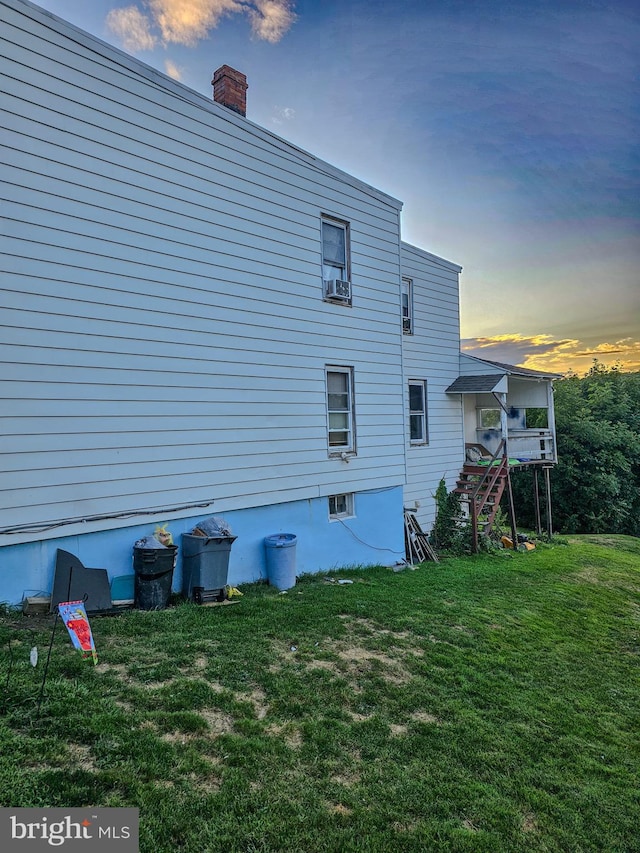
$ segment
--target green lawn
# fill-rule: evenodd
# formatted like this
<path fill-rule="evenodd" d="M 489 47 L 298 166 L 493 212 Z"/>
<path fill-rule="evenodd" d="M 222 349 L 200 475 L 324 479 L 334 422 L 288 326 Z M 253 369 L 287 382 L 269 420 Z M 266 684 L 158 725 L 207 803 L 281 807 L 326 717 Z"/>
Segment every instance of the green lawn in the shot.
<path fill-rule="evenodd" d="M 354 584 L 328 583 L 323 577 L 305 578 L 286 595 L 262 585 L 246 587 L 238 604 L 216 607 L 182 604 L 161 613 L 130 612 L 91 620 L 99 655 L 97 668 L 74 652 L 62 625 L 57 630 L 41 714 L 35 712 L 52 621 L 5 614 L 0 620 L 0 675 L 4 689 L 0 704 L 0 806 L 139 806 L 142 853 L 225 851 L 358 851 L 506 851 L 599 851 L 625 853 L 640 851 L 640 540 L 622 537 L 576 537 L 567 545 L 546 546 L 529 553 L 452 559 L 397 573 L 381 568 L 334 573 Z M 31 645 L 39 645 L 40 662 L 35 670 L 28 664 Z"/>

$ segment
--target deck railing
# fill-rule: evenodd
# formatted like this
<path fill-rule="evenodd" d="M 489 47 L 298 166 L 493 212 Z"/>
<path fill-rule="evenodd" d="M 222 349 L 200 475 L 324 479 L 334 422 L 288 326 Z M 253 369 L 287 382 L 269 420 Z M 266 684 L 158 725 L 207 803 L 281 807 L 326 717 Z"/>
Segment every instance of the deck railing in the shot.
<path fill-rule="evenodd" d="M 517 429 L 508 431 L 508 456 L 533 462 L 542 462 L 555 463 L 557 459 L 552 432 L 547 429 Z"/>

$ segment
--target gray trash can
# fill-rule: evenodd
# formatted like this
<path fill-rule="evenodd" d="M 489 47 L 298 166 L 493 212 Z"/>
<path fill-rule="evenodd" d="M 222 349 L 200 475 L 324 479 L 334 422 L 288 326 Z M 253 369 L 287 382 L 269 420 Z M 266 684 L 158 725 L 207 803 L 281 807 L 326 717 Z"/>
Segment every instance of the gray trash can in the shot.
<path fill-rule="evenodd" d="M 209 601 L 221 601 L 225 598 L 231 547 L 237 536 L 208 537 L 182 533 L 183 596 L 200 604 Z"/>
<path fill-rule="evenodd" d="M 291 589 L 296 584 L 296 549 L 297 537 L 293 534 L 284 533 L 267 536 L 264 541 L 265 545 L 267 574 L 269 584 L 281 590 Z"/>

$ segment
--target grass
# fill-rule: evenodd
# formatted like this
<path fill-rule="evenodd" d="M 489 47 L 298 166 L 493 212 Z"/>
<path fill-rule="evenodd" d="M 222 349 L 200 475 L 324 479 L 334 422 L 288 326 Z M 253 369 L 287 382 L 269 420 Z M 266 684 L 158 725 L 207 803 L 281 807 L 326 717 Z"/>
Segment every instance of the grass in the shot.
<path fill-rule="evenodd" d="M 97 668 L 74 652 L 63 629 L 56 634 L 41 715 L 35 711 L 52 622 L 5 613 L 0 620 L 0 675 L 7 687 L 0 705 L 0 806 L 139 806 L 142 853 L 222 851 L 372 851 L 538 851 L 630 853 L 640 850 L 639 762 L 640 539 L 586 536 L 524 554 L 452 559 L 397 573 L 384 569 L 350 570 L 332 575 L 353 580 L 351 585 L 330 584 L 322 577 L 304 578 L 285 596 L 265 586 L 245 587 L 241 603 L 217 608 L 184 603 L 160 613 L 133 612 L 91 619 L 99 656 Z M 31 645 L 40 646 L 40 664 L 33 670 L 28 661 Z"/>

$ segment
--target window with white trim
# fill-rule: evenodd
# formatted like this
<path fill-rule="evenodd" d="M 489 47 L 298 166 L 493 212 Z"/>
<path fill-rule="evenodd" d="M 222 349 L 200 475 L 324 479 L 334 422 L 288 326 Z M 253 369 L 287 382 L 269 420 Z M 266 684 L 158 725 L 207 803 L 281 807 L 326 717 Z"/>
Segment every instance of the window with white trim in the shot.
<path fill-rule="evenodd" d="M 355 423 L 353 393 L 353 368 L 328 366 L 326 370 L 326 383 L 328 430 L 328 444 L 330 455 L 355 452 Z"/>
<path fill-rule="evenodd" d="M 345 493 L 341 494 L 328 496 L 329 519 L 333 520 L 350 517 L 354 516 L 354 493 Z"/>
<path fill-rule="evenodd" d="M 344 304 L 351 304 L 350 264 L 349 259 L 349 223 L 322 216 L 322 266 L 323 290 L 325 298 Z"/>
<path fill-rule="evenodd" d="M 427 388 L 427 382 L 424 380 L 409 380 L 409 423 L 410 443 L 413 445 L 428 444 Z"/>
<path fill-rule="evenodd" d="M 413 281 L 409 278 L 403 277 L 401 293 L 402 297 L 402 325 L 403 333 L 408 334 L 413 334 Z"/>

